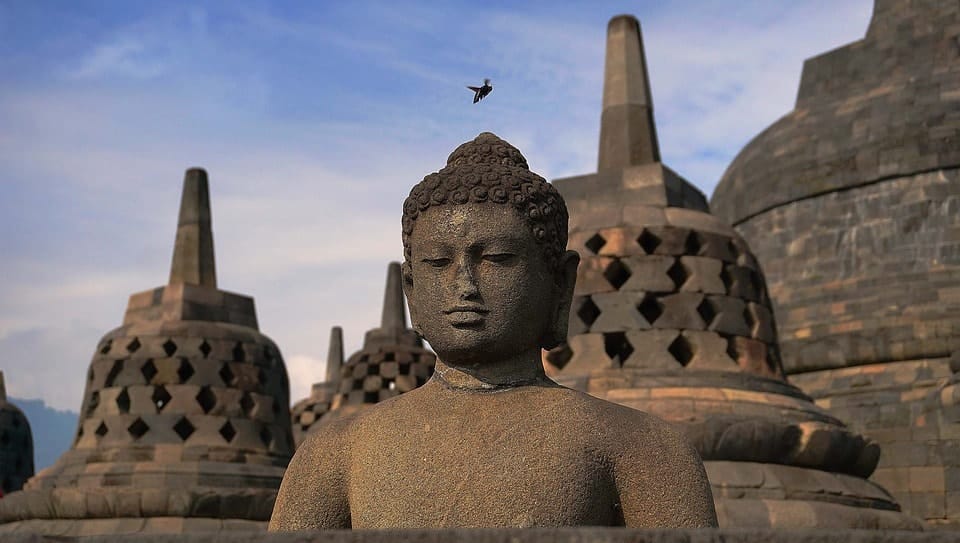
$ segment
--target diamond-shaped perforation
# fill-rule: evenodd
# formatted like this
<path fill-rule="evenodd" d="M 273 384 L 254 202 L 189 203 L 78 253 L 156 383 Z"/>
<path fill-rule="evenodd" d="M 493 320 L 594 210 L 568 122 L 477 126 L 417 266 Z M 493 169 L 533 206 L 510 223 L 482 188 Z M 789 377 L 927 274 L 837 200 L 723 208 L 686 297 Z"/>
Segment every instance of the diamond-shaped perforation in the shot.
<path fill-rule="evenodd" d="M 573 352 L 568 344 L 565 343 L 548 351 L 547 356 L 547 361 L 554 366 L 561 369 L 566 366 L 572 358 Z"/>
<path fill-rule="evenodd" d="M 193 434 L 195 430 L 195 426 L 185 417 L 181 417 L 178 421 L 173 427 L 173 429 L 182 440 L 185 441 Z"/>
<path fill-rule="evenodd" d="M 159 386 L 154 389 L 151 398 L 159 413 L 161 412 L 165 406 L 169 403 L 172 398 L 171 396 L 164 386 Z"/>
<path fill-rule="evenodd" d="M 624 332 L 603 333 L 604 344 L 605 350 L 608 356 L 617 364 L 622 366 L 634 351 L 633 347 L 627 338 Z"/>
<path fill-rule="evenodd" d="M 145 379 L 147 383 L 150 383 L 154 377 L 158 374 L 158 370 L 155 365 L 152 359 L 148 359 L 141 367 L 141 372 Z"/>
<path fill-rule="evenodd" d="M 216 405 L 216 396 L 211 390 L 209 386 L 202 386 L 196 397 L 196 400 L 205 414 L 209 413 Z"/>
<path fill-rule="evenodd" d="M 577 310 L 577 315 L 585 325 L 590 326 L 594 323 L 599 316 L 601 312 L 599 308 L 592 300 L 589 296 L 585 297 Z"/>
<path fill-rule="evenodd" d="M 689 277 L 689 273 L 678 257 L 668 270 L 667 274 L 673 282 L 677 290 L 680 290 Z"/>
<path fill-rule="evenodd" d="M 229 443 L 233 440 L 237 433 L 230 421 L 227 421 L 219 430 L 220 435 Z"/>
<path fill-rule="evenodd" d="M 99 405 L 99 391 L 95 390 L 91 394 L 90 399 L 88 403 L 86 413 L 89 417 L 96 409 Z"/>
<path fill-rule="evenodd" d="M 260 430 L 259 435 L 260 439 L 264 446 L 269 447 L 273 437 L 268 427 L 265 426 Z"/>
<path fill-rule="evenodd" d="M 644 229 L 636 241 L 644 251 L 646 254 L 653 254 L 656 249 L 662 242 L 661 238 L 652 233 L 648 230 Z"/>
<path fill-rule="evenodd" d="M 177 373 L 181 383 L 185 383 L 194 375 L 195 371 L 187 358 L 183 357 L 180 360 L 180 364 L 178 368 Z"/>
<path fill-rule="evenodd" d="M 201 353 L 206 360 L 212 350 L 211 346 L 205 338 L 199 347 Z"/>
<path fill-rule="evenodd" d="M 637 311 L 641 314 L 648 323 L 652 325 L 663 313 L 664 309 L 663 305 L 655 295 L 648 293 L 646 293 L 641 301 L 636 306 Z"/>
<path fill-rule="evenodd" d="M 621 259 L 615 259 L 611 262 L 610 262 L 604 270 L 603 274 L 607 281 L 616 289 L 618 289 L 630 279 L 631 273 L 628 267 L 622 263 Z"/>
<path fill-rule="evenodd" d="M 701 317 L 706 327 L 709 328 L 711 324 L 718 314 L 714 305 L 708 298 L 704 298 L 698 306 L 697 311 Z"/>
<path fill-rule="evenodd" d="M 731 239 L 727 242 L 729 250 L 734 261 L 738 260 L 741 252 L 737 244 Z"/>
<path fill-rule="evenodd" d="M 249 393 L 245 392 L 241 398 L 240 403 L 241 408 L 246 415 L 250 416 L 256 404 L 256 403 L 253 399 Z"/>
<path fill-rule="evenodd" d="M 95 434 L 99 437 L 101 438 L 107 434 L 108 432 L 108 428 L 105 424 L 102 420 L 95 431 Z"/>
<path fill-rule="evenodd" d="M 681 334 L 669 345 L 668 350 L 675 360 L 685 367 L 693 358 L 694 354 L 693 346 L 690 343 L 688 339 Z"/>
<path fill-rule="evenodd" d="M 233 360 L 235 362 L 245 362 L 246 357 L 245 351 L 241 342 L 237 342 L 232 352 Z"/>
<path fill-rule="evenodd" d="M 127 344 L 126 349 L 130 354 L 136 351 L 141 347 L 141 343 L 137 337 L 135 337 Z"/>
<path fill-rule="evenodd" d="M 726 293 L 729 294 L 732 288 L 733 284 L 733 278 L 729 271 L 729 267 L 726 265 L 724 265 L 721 270 L 720 274 L 720 278 L 726 290 Z"/>
<path fill-rule="evenodd" d="M 172 356 L 177 350 L 177 346 L 175 342 L 168 338 L 163 344 L 162 347 L 164 351 L 168 357 Z"/>
<path fill-rule="evenodd" d="M 130 409 L 130 398 L 126 388 L 125 388 L 117 395 L 115 402 L 120 413 L 129 413 Z"/>
<path fill-rule="evenodd" d="M 598 254 L 599 252 L 606 243 L 606 240 L 598 233 L 596 233 L 584 243 L 585 247 L 595 254 Z"/>
<path fill-rule="evenodd" d="M 694 231 L 690 231 L 685 241 L 685 254 L 694 256 L 698 255 L 705 242 L 698 232 Z"/>
<path fill-rule="evenodd" d="M 729 337 L 727 340 L 726 354 L 734 361 L 738 361 L 739 352 L 737 348 L 736 343 L 733 337 Z"/>
<path fill-rule="evenodd" d="M 123 368 L 124 362 L 123 360 L 115 360 L 112 365 L 110 370 L 105 378 L 104 387 L 112 387 L 117 377 L 121 372 Z"/>
<path fill-rule="evenodd" d="M 139 439 L 148 432 L 150 428 L 142 419 L 138 417 L 127 429 L 128 433 L 135 439 Z"/>
<path fill-rule="evenodd" d="M 743 317 L 748 329 L 750 329 L 752 334 L 756 324 L 756 320 L 750 304 L 746 304 L 743 311 Z"/>
<path fill-rule="evenodd" d="M 113 339 L 108 339 L 110 340 L 105 341 L 103 345 L 100 350 L 101 354 L 105 355 L 109 352 L 112 347 Z"/>
<path fill-rule="evenodd" d="M 236 379 L 236 375 L 234 373 L 231 369 L 229 363 L 223 363 L 221 368 L 219 374 L 223 382 L 228 386 L 234 385 Z"/>

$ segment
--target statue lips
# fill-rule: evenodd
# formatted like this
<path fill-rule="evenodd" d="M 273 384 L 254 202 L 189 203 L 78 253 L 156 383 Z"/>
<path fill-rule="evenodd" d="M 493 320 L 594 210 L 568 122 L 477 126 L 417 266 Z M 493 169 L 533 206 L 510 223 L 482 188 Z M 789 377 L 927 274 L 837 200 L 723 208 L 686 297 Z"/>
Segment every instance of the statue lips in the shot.
<path fill-rule="evenodd" d="M 481 306 L 458 306 L 442 311 L 447 316 L 454 327 L 474 327 L 483 324 L 486 314 L 490 312 Z"/>

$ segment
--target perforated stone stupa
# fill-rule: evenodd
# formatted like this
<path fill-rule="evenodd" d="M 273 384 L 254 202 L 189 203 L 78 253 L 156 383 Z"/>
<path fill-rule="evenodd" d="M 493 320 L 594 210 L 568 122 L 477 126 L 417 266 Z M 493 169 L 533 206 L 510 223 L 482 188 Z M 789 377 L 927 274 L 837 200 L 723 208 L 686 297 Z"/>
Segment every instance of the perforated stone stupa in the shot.
<path fill-rule="evenodd" d="M 331 329 L 325 377 L 325 381 L 314 383 L 311 388 L 310 396 L 295 403 L 291 408 L 292 427 L 295 444 L 299 446 L 306 437 L 311 427 L 316 423 L 330 410 L 334 396 L 339 388 L 340 376 L 340 371 L 343 364 L 343 333 L 341 327 L 336 326 Z"/>
<path fill-rule="evenodd" d="M 362 348 L 347 359 L 340 369 L 338 389 L 331 402 L 330 411 L 324 418 L 345 416 L 357 410 L 409 391 L 424 384 L 432 376 L 435 362 L 435 355 L 424 347 L 421 339 L 412 329 L 408 328 L 404 308 L 404 297 L 401 281 L 401 268 L 399 262 L 390 262 L 388 269 L 381 323 L 380 327 L 366 332 Z"/>
<path fill-rule="evenodd" d="M 74 445 L 53 466 L 42 471 L 19 491 L 0 500 L 0 532 L 27 531 L 72 535 L 265 529 L 284 470 L 294 450 L 290 427 L 288 379 L 280 351 L 271 340 L 259 332 L 253 298 L 217 289 L 207 175 L 202 169 L 191 169 L 186 173 L 169 285 L 131 295 L 122 325 L 101 338 L 85 376 L 86 386 Z"/>
<path fill-rule="evenodd" d="M 704 195 L 661 162 L 638 21 L 629 15 L 611 19 L 608 31 L 598 173 L 553 181 L 567 202 L 570 213 L 569 247 L 582 255 L 570 324 L 568 347 L 550 352 L 547 365 L 558 380 L 603 398 L 659 415 L 682 428 L 703 457 L 711 483 L 721 526 L 901 528 L 915 526 L 883 489 L 865 479 L 873 470 L 880 452 L 876 445 L 851 431 L 784 379 L 774 321 L 762 271 L 744 240 L 729 226 L 710 214 Z"/>
<path fill-rule="evenodd" d="M 795 108 L 756 136 L 731 163 L 713 195 L 712 208 L 750 242 L 765 270 L 778 320 L 785 367 L 793 381 L 823 406 L 881 444 L 884 451 L 875 479 L 892 491 L 907 512 L 936 524 L 960 525 L 960 422 L 944 381 L 955 378 L 948 359 L 960 351 L 960 2 L 935 0 L 877 0 L 864 38 L 805 61 Z"/>
<path fill-rule="evenodd" d="M 3 372 L 0 372 L 0 485 L 1 495 L 6 495 L 14 491 L 20 490 L 23 485 L 34 473 L 33 439 L 29 422 L 21 410 L 7 400 L 5 384 Z"/>

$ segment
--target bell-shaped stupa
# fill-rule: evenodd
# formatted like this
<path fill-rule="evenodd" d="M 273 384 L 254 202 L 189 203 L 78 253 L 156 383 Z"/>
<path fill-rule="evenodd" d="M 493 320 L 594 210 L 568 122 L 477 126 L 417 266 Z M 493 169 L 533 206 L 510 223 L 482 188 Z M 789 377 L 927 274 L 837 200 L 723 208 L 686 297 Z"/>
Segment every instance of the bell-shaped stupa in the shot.
<path fill-rule="evenodd" d="M 915 525 L 882 488 L 866 480 L 876 464 L 880 449 L 819 407 L 784 378 L 774 320 L 761 269 L 746 243 L 732 228 L 712 215 L 701 192 L 661 162 L 653 117 L 653 109 L 638 20 L 630 15 L 611 19 L 608 30 L 598 173 L 553 181 L 566 200 L 570 215 L 569 246 L 582 256 L 571 314 L 568 345 L 549 354 L 547 365 L 557 380 L 598 396 L 661 416 L 684 430 L 705 461 L 722 527 L 908 528 Z"/>
<path fill-rule="evenodd" d="M 122 325 L 101 338 L 85 377 L 86 386 L 74 445 L 56 463 L 30 480 L 23 489 L 0 500 L 0 532 L 9 530 L 76 535 L 265 529 L 284 471 L 293 451 L 289 411 L 289 383 L 279 348 L 258 330 L 253 298 L 217 289 L 207 175 L 201 168 L 186 172 L 169 285 L 131 295 Z"/>
<path fill-rule="evenodd" d="M 21 489 L 24 484 L 34 473 L 33 441 L 29 422 L 21 410 L 7 399 L 3 372 L 0 370 L 0 488 L 2 496 Z"/>
<path fill-rule="evenodd" d="M 291 408 L 292 427 L 295 444 L 299 446 L 306 437 L 311 427 L 321 419 L 330 410 L 333 399 L 338 389 L 340 377 L 340 371 L 344 361 L 342 327 L 334 326 L 331 330 L 325 376 L 325 381 L 314 383 L 311 388 L 310 396 L 294 404 Z"/>
<path fill-rule="evenodd" d="M 381 323 L 380 327 L 366 331 L 362 348 L 347 359 L 340 369 L 337 390 L 332 399 L 329 412 L 324 416 L 324 420 L 347 415 L 365 407 L 409 391 L 422 385 L 433 375 L 435 355 L 424 347 L 421 338 L 407 325 L 400 263 L 390 262 L 388 269 Z"/>

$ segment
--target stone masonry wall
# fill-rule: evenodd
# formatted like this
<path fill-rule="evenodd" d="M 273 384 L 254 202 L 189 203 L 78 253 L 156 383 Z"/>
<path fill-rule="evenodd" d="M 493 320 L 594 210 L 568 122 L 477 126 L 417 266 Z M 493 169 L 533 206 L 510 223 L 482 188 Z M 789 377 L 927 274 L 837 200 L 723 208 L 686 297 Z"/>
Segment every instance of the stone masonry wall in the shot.
<path fill-rule="evenodd" d="M 834 192 L 786 204 L 745 221 L 737 227 L 762 262 L 777 320 L 785 370 L 792 373 L 897 360 L 944 357 L 960 348 L 960 170 L 954 169 L 919 174 L 871 184 L 852 190 Z"/>

